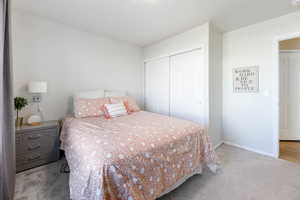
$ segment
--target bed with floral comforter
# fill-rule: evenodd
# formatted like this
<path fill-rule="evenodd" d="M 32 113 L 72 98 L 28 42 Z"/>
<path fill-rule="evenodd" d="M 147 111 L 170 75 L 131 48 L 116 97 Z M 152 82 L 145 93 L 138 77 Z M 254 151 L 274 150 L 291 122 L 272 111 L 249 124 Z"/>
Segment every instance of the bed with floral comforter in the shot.
<path fill-rule="evenodd" d="M 185 180 L 196 173 L 201 173 L 203 167 L 208 166 L 212 171 L 216 170 L 218 165 L 216 155 L 204 128 L 195 123 L 148 112 L 140 111 L 129 115 L 110 119 L 106 119 L 102 117 L 75 119 L 77 118 L 65 118 L 61 136 L 61 147 L 64 151 L 70 168 L 70 196 L 72 200 L 153 200 L 175 188 Z"/>

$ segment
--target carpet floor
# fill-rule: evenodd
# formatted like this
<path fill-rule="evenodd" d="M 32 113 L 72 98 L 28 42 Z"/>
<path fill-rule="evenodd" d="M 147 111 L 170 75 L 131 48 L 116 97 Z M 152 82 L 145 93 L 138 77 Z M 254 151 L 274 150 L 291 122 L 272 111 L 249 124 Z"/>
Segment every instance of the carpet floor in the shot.
<path fill-rule="evenodd" d="M 300 200 L 300 165 L 283 160 L 271 158 L 237 148 L 226 145 L 222 145 L 217 151 L 222 164 L 222 170 L 217 174 L 213 174 L 207 170 L 201 175 L 195 175 L 177 189 L 159 199 L 160 200 L 283 200 Z M 17 174 L 15 200 L 69 200 L 68 187 L 68 174 L 60 173 L 61 165 L 66 161 L 60 161 L 51 164 L 30 170 Z"/>

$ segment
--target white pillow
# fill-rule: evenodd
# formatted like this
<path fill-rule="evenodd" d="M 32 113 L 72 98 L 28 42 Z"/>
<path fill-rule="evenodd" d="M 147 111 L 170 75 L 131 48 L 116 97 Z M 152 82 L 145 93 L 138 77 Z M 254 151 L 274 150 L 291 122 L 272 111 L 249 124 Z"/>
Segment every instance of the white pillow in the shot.
<path fill-rule="evenodd" d="M 125 103 L 117 103 L 115 104 L 106 104 L 104 105 L 106 109 L 108 115 L 112 118 L 121 116 L 128 115 L 126 108 L 124 104 Z"/>
<path fill-rule="evenodd" d="M 86 91 L 80 92 L 74 95 L 74 97 L 88 99 L 92 99 L 103 98 L 105 97 L 105 93 L 104 90 L 99 89 L 97 90 Z"/>
<path fill-rule="evenodd" d="M 121 91 L 115 91 L 105 90 L 104 95 L 106 97 L 120 97 L 127 96 L 127 92 Z"/>

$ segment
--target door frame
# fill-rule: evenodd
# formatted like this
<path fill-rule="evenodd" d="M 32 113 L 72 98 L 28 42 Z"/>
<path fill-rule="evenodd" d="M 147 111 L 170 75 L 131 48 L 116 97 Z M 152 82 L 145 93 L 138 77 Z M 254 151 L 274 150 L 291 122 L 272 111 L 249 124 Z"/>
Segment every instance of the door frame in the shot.
<path fill-rule="evenodd" d="M 284 40 L 287 40 L 296 38 L 300 37 L 300 32 L 295 32 L 297 33 L 288 34 L 275 37 L 273 41 L 273 61 L 275 69 L 274 68 L 273 79 L 273 91 L 274 91 L 272 99 L 273 99 L 273 120 L 272 118 L 273 124 L 273 153 L 274 157 L 279 158 L 280 152 L 280 146 L 279 142 L 280 138 L 280 83 L 281 85 L 280 78 L 280 47 L 279 43 Z"/>

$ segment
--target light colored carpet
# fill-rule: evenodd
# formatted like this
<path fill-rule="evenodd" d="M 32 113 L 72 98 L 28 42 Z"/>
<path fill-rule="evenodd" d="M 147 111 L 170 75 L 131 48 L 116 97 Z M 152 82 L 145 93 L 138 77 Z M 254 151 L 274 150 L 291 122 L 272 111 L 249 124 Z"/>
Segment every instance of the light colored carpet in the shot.
<path fill-rule="evenodd" d="M 191 178 L 176 190 L 159 199 L 162 200 L 284 200 L 300 200 L 300 165 L 288 162 L 289 161 L 279 160 L 263 156 L 237 148 L 226 145 L 222 145 L 217 151 L 222 163 L 222 171 L 215 175 L 206 170 L 202 175 L 197 175 Z M 63 161 L 52 164 L 24 172 L 17 175 L 16 194 L 16 200 L 68 200 L 68 174 L 60 174 L 60 167 Z"/>

